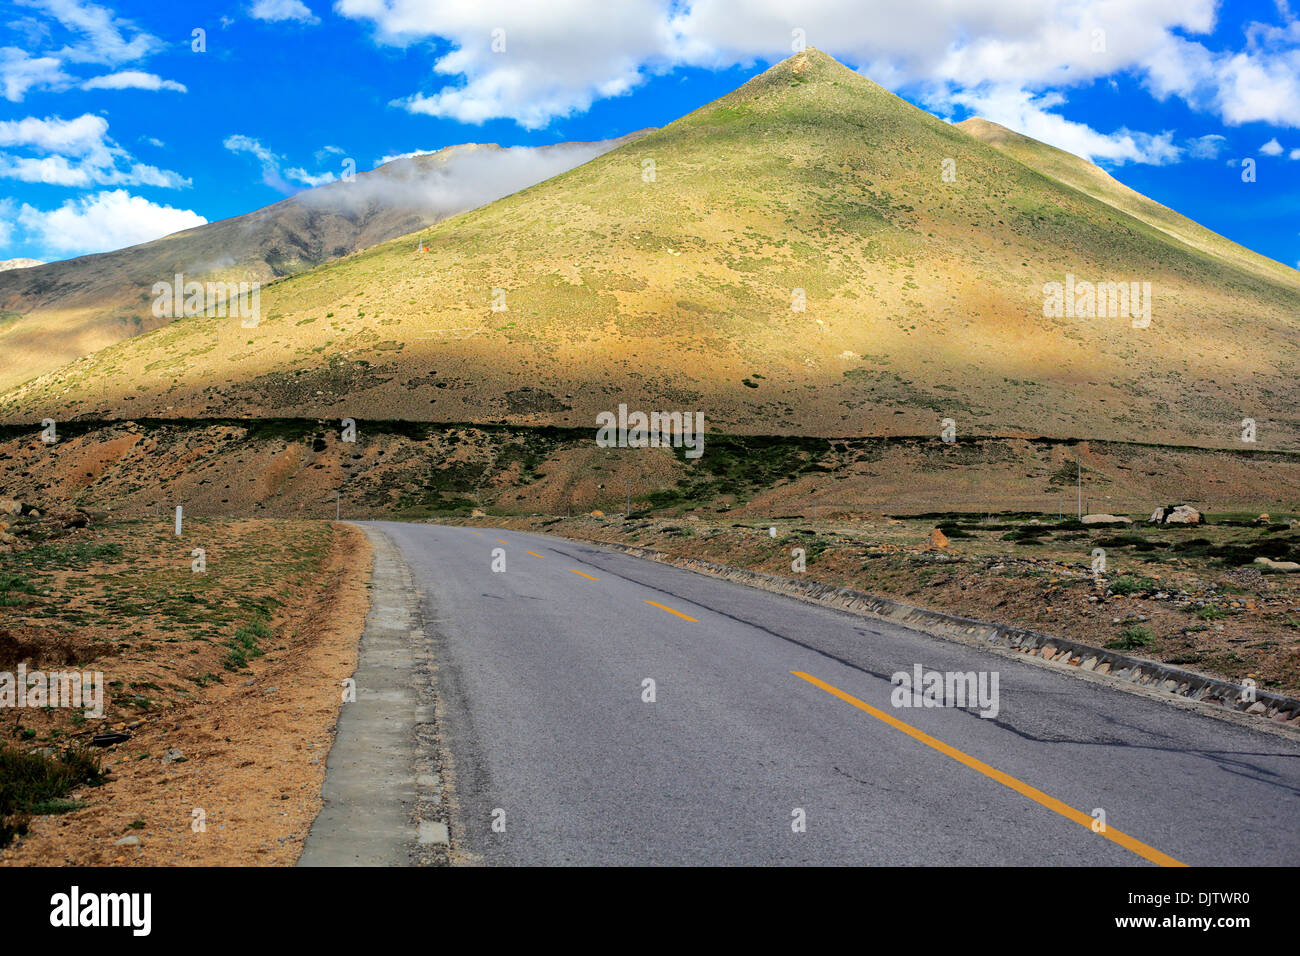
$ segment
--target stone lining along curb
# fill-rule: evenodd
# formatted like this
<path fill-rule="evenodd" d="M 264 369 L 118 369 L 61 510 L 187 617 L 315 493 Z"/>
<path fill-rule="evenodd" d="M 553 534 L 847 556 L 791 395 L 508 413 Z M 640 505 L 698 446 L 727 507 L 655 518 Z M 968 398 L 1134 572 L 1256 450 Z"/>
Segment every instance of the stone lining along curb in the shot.
<path fill-rule="evenodd" d="M 1016 627 L 997 625 L 920 608 L 847 588 L 797 580 L 693 558 L 674 558 L 656 550 L 618 543 L 586 539 L 593 543 L 638 557 L 721 578 L 823 605 L 886 620 L 915 630 L 969 644 L 986 645 L 1089 672 L 1209 706 L 1269 720 L 1272 725 L 1300 733 L 1300 700 L 1255 688 L 1252 700 L 1244 687 L 1225 680 L 1078 642 Z"/>

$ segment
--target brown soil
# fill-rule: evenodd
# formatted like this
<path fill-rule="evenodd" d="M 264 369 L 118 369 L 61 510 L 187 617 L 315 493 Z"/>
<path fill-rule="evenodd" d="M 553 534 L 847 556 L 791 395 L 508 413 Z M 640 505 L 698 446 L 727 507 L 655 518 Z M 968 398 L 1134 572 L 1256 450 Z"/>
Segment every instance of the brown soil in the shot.
<path fill-rule="evenodd" d="M 279 594 L 266 655 L 230 672 L 216 663 L 225 646 L 196 639 L 191 656 L 182 658 L 175 643 L 156 643 L 163 632 L 156 617 L 132 622 L 146 638 L 123 651 L 117 644 L 91 643 L 112 690 L 104 721 L 62 734 L 48 723 L 67 719 L 65 713 L 23 714 L 23 724 L 59 741 L 111 728 L 129 728 L 132 738 L 105 751 L 109 781 L 97 788 L 84 787 L 70 795 L 85 807 L 65 814 L 35 818 L 30 833 L 0 853 L 2 865 L 291 865 L 299 856 L 306 833 L 320 806 L 325 764 L 341 704 L 341 681 L 355 670 L 358 641 L 368 608 L 369 547 L 362 532 L 350 526 L 278 521 L 209 522 L 205 538 L 226 540 L 235 551 L 239 543 L 295 543 L 310 527 L 327 529 L 325 547 L 306 575 L 294 575 L 274 548 L 244 554 L 262 555 L 265 566 L 228 596 L 248 602 L 264 590 Z M 125 689 L 138 690 L 143 681 L 158 687 L 140 719 L 127 719 Z M 137 572 L 174 559 L 149 547 L 151 539 L 135 530 L 151 560 L 131 562 Z M 27 644 L 56 632 L 57 625 L 26 624 Z M 67 656 L 62 648 L 44 642 L 36 659 Z M 191 693 L 174 680 L 186 675 L 199 686 Z M 117 839 L 138 836 L 139 846 L 116 846 Z M 185 759 L 163 763 L 164 754 L 178 749 Z M 217 548 L 209 551 L 210 570 L 220 566 Z M 93 604 L 95 594 L 78 599 Z"/>

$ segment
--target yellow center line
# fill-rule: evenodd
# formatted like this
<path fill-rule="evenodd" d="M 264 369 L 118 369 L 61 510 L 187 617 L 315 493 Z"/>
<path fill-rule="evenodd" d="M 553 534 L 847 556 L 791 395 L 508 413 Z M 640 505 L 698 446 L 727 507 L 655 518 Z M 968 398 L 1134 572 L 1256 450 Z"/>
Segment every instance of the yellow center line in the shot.
<path fill-rule="evenodd" d="M 650 600 L 646 600 L 645 603 L 666 611 L 682 619 L 693 622 L 698 622 L 696 618 L 690 617 L 662 604 Z"/>
<path fill-rule="evenodd" d="M 543 556 L 535 552 L 531 551 L 526 551 L 526 553 L 533 556 L 537 558 L 542 558 Z"/>
<path fill-rule="evenodd" d="M 499 538 L 497 539 L 493 539 L 500 543 L 505 544 L 509 544 L 509 542 Z"/>
<path fill-rule="evenodd" d="M 480 533 L 482 532 L 475 531 L 470 532 L 472 533 L 479 536 L 484 536 Z"/>
<path fill-rule="evenodd" d="M 793 676 L 801 678 L 919 741 L 1091 831 L 1094 818 L 979 760 L 830 685 L 806 673 L 791 672 Z M 1099 835 L 1160 866 L 1176 867 L 1188 865 L 1107 825 Z"/>
<path fill-rule="evenodd" d="M 594 581 L 598 580 L 598 578 L 592 576 L 584 573 L 575 569 L 570 569 L 572 574 L 574 573 Z"/>

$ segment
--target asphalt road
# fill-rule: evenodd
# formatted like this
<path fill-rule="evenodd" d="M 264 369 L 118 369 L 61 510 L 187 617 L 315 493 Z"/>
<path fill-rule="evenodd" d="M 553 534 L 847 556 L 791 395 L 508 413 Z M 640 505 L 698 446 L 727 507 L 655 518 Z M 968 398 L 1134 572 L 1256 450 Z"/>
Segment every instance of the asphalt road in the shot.
<path fill-rule="evenodd" d="M 384 522 L 375 524 L 399 547 L 421 592 L 445 714 L 441 728 L 455 765 L 454 837 L 461 852 L 488 864 L 664 864 L 1293 865 L 1300 855 L 1300 743 L 879 622 L 568 540 L 526 533 Z M 971 709 L 894 707 L 890 675 L 920 663 L 926 670 L 999 672 L 999 714 L 985 719 Z M 1105 812 L 1105 835 L 1090 826 L 1096 808 Z M 504 549 L 506 571 L 491 570 L 496 548 Z M 643 701 L 646 678 L 655 681 L 655 702 Z"/>

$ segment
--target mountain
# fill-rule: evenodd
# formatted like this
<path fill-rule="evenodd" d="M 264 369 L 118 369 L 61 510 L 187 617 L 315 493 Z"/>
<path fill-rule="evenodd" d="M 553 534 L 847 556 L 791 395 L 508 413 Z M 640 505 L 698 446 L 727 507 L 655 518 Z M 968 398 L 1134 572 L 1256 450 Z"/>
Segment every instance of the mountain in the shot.
<path fill-rule="evenodd" d="M 0 272 L 18 269 L 24 269 L 44 264 L 42 260 L 27 258 L 17 258 L 0 261 Z"/>
<path fill-rule="evenodd" d="M 0 275 L 0 346 L 13 360 L 0 369 L 0 389 L 167 322 L 152 315 L 152 285 L 182 273 L 188 281 L 270 281 L 413 231 L 549 178 L 642 134 L 621 139 L 530 148 L 502 148 L 494 144 L 467 144 L 395 159 L 348 181 L 338 181 L 305 191 L 252 213 L 208 224 L 125 249 L 46 264 L 33 260 L 10 260 L 37 267 Z"/>
<path fill-rule="evenodd" d="M 659 131 L 499 201 L 274 283 L 263 290 L 258 328 L 214 316 L 193 316 L 111 347 L 0 395 L 3 418 L 278 416 L 593 426 L 596 413 L 618 408 L 704 411 L 709 430 L 792 435 L 938 435 L 941 419 L 953 418 L 957 435 L 1072 436 L 1150 443 L 1238 446 L 1242 418 L 1256 419 L 1260 447 L 1294 447 L 1300 411 L 1289 399 L 1299 367 L 1300 275 L 1183 222 L 1155 226 L 1153 204 L 1124 208 L 1122 189 L 1092 192 L 923 112 L 816 50 L 807 50 Z M 1136 297 L 1152 307 L 1145 328 L 1127 314 L 1083 317 L 1053 308 L 1053 286 L 1066 280 L 1137 283 Z"/>
<path fill-rule="evenodd" d="M 1295 270 L 1258 254 L 1223 237 L 1126 186 L 1099 167 L 1079 157 L 1031 138 L 979 117 L 975 117 L 955 124 L 958 128 L 1000 150 L 1005 154 L 1034 169 L 1161 230 L 1173 238 L 1216 258 L 1230 260 L 1245 269 L 1284 283 L 1295 281 Z"/>

